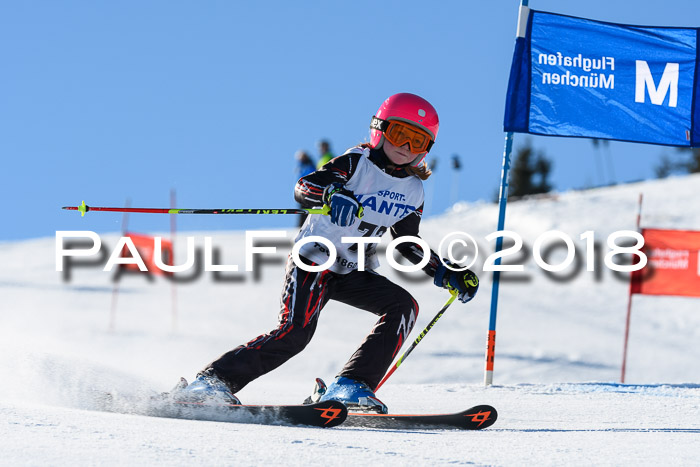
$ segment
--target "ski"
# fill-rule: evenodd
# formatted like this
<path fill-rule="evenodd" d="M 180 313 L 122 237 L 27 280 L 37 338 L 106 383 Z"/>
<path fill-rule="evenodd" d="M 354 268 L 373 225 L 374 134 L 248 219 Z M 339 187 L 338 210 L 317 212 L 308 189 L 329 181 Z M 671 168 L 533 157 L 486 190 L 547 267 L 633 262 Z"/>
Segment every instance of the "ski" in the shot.
<path fill-rule="evenodd" d="M 336 401 L 329 401 L 306 405 L 234 405 L 218 404 L 214 405 L 194 402 L 174 401 L 171 405 L 176 409 L 172 415 L 165 414 L 174 418 L 240 423 L 246 423 L 270 425 L 305 425 L 323 427 L 334 427 L 344 422 L 347 416 L 347 409 L 343 403 Z"/>
<path fill-rule="evenodd" d="M 323 427 L 334 427 L 344 422 L 348 413 L 345 405 L 338 401 L 328 401 L 305 405 L 238 405 L 218 403 L 208 403 L 178 400 L 167 393 L 146 396 L 137 394 L 124 394 L 107 393 L 96 396 L 95 409 L 110 412 L 168 418 L 268 425 L 303 425 Z"/>
<path fill-rule="evenodd" d="M 458 413 L 444 414 L 389 414 L 349 413 L 343 426 L 352 426 L 370 428 L 376 428 L 396 430 L 407 429 L 452 429 L 478 430 L 486 428 L 494 424 L 498 415 L 496 409 L 488 405 L 479 405 Z"/>

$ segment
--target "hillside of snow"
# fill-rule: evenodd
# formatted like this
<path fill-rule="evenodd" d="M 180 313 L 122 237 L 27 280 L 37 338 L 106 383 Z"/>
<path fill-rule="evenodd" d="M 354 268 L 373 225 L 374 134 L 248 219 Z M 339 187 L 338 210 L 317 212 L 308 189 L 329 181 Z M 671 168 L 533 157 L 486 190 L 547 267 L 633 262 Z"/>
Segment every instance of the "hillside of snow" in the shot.
<path fill-rule="evenodd" d="M 168 391 L 182 375 L 189 379 L 218 355 L 275 327 L 285 259 L 295 232 L 289 229 L 273 254 L 266 254 L 254 272 L 245 272 L 245 232 L 179 232 L 175 241 L 175 259 L 186 257 L 186 237 L 193 237 L 200 254 L 207 236 L 212 237 L 219 264 L 238 264 L 241 272 L 211 273 L 200 270 L 183 274 L 175 287 L 163 276 L 123 275 L 118 283 L 101 268 L 121 234 L 101 235 L 104 248 L 102 260 L 75 258 L 80 265 L 56 272 L 56 239 L 46 238 L 0 244 L 0 366 L 4 376 L 0 391 L 0 463 L 10 465 L 165 464 L 169 465 L 352 464 L 573 464 L 695 464 L 700 452 L 700 301 L 693 298 L 634 296 L 625 385 L 619 383 L 628 292 L 628 277 L 612 272 L 602 261 L 608 235 L 621 230 L 635 230 L 638 197 L 643 194 L 642 227 L 700 230 L 700 176 L 694 175 L 579 192 L 566 192 L 509 203 L 505 227 L 523 237 L 524 248 L 507 260 L 524 265 L 524 272 L 504 273 L 499 297 L 494 386 L 483 387 L 484 354 L 491 299 L 491 275 L 480 268 L 494 246 L 484 238 L 497 229 L 497 205 L 484 202 L 456 204 L 449 212 L 423 220 L 421 234 L 434 249 L 450 232 L 467 232 L 479 243 L 480 255 L 473 269 L 481 275 L 480 292 L 470 304 L 454 303 L 378 394 L 392 412 L 452 412 L 483 403 L 497 407 L 500 420 L 491 428 L 478 432 L 432 431 L 392 431 L 342 427 L 326 430 L 301 427 L 278 427 L 165 419 L 97 411 L 91 401 L 98 392 Z M 282 367 L 252 383 L 238 394 L 245 403 L 300 403 L 312 389 L 315 376 L 330 381 L 373 326 L 375 316 L 331 301 L 323 311 L 315 337 L 305 350 Z M 425 327 L 449 297 L 418 273 L 400 275 L 382 258 L 380 271 L 412 292 L 421 308 L 412 339 Z M 534 263 L 532 251 L 536 238 L 553 229 L 569 235 L 576 246 L 576 262 L 563 271 L 548 275 Z M 591 230 L 601 249 L 593 272 L 585 270 L 586 243 L 579 236 Z M 90 218 L 111 213 L 65 214 L 75 217 L 74 230 L 91 230 Z M 563 251 L 556 248 L 549 260 L 552 264 L 562 261 Z"/>

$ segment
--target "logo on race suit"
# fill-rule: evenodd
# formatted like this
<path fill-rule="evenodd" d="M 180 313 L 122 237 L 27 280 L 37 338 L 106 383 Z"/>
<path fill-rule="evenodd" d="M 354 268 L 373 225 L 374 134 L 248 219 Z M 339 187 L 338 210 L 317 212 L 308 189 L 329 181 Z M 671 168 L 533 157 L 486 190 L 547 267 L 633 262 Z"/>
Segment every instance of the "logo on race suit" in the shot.
<path fill-rule="evenodd" d="M 408 339 L 408 335 L 409 335 L 416 321 L 417 315 L 418 313 L 417 306 L 414 301 L 415 307 L 412 308 L 407 323 L 405 316 L 401 316 L 401 321 L 397 330 L 397 334 L 399 337 L 399 341 L 392 355 L 392 358 L 397 354 L 401 347 L 404 341 Z"/>

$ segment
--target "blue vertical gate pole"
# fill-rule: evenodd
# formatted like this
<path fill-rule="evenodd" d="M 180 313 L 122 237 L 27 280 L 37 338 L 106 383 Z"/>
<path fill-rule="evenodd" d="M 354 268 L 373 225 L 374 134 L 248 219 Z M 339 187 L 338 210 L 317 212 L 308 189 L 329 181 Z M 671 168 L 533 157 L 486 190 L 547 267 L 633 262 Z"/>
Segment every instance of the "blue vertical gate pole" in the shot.
<path fill-rule="evenodd" d="M 487 338 L 485 371 L 484 376 L 484 383 L 486 387 L 493 383 L 493 375 L 495 355 L 496 325 L 498 296 L 500 281 L 500 272 L 497 267 L 501 264 L 501 258 L 497 257 L 494 262 L 494 266 L 492 288 L 489 327 Z M 513 132 L 506 133 L 501 176 L 501 185 L 499 195 L 499 208 L 498 231 L 503 231 L 505 227 L 505 218 L 508 193 L 508 183 L 513 142 Z M 524 37 L 527 26 L 527 22 L 529 14 L 528 4 L 529 0 L 521 0 L 517 32 L 517 37 Z M 503 237 L 499 236 L 496 241 L 495 252 L 501 252 L 503 244 Z"/>

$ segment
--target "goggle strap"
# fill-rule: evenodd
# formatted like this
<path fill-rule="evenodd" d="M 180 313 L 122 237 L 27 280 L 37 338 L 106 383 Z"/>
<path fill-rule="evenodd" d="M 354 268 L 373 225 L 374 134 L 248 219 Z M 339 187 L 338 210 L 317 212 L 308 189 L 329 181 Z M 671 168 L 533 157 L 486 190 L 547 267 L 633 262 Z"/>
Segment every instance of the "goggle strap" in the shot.
<path fill-rule="evenodd" d="M 379 118 L 375 116 L 373 116 L 371 121 L 370 128 L 376 130 L 383 132 L 387 130 L 389 125 L 389 122 L 385 120 Z"/>
<path fill-rule="evenodd" d="M 375 116 L 373 116 L 371 121 L 370 128 L 376 130 L 381 131 L 383 134 L 387 130 L 390 122 L 386 120 L 381 119 Z M 430 138 L 425 152 L 429 152 L 435 142 Z"/>

